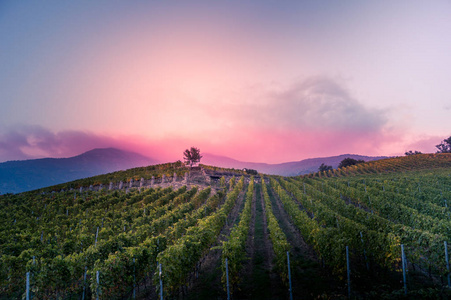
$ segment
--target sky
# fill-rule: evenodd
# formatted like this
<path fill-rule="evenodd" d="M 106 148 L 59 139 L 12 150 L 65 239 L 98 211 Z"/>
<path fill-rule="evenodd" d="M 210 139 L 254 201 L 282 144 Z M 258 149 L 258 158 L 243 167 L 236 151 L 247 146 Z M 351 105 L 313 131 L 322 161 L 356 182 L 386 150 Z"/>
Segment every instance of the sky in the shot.
<path fill-rule="evenodd" d="M 61 1 L 55 0 L 25 1 L 2 0 L 0 7 L 0 161 L 48 157 L 69 157 L 98 147 L 116 147 L 137 152 L 164 161 L 181 160 L 183 150 L 192 146 L 206 152 L 246 161 L 276 163 L 343 154 L 382 155 L 402 155 L 408 150 L 435 152 L 435 145 L 451 135 L 451 117 L 451 0 L 313 1 L 239 0 L 215 1 Z"/>

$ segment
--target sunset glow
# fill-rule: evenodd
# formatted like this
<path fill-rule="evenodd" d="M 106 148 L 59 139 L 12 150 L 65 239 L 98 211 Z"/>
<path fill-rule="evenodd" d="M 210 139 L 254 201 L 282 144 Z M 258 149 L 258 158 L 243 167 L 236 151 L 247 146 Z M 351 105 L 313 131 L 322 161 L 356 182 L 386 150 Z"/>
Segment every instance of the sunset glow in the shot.
<path fill-rule="evenodd" d="M 450 135 L 451 86 L 448 82 L 451 77 L 451 3 L 447 1 L 424 2 L 420 1 L 335 2 L 273 1 L 150 1 L 104 2 L 76 1 L 72 3 L 57 1 L 3 1 L 0 5 L 0 102 L 0 161 L 41 157 L 67 157 L 98 147 L 115 147 L 135 151 L 162 161 L 180 159 L 185 148 L 195 145 L 203 151 L 242 160 L 275 163 L 350 153 L 366 155 L 401 155 L 407 150 L 434 152 L 434 146 Z"/>

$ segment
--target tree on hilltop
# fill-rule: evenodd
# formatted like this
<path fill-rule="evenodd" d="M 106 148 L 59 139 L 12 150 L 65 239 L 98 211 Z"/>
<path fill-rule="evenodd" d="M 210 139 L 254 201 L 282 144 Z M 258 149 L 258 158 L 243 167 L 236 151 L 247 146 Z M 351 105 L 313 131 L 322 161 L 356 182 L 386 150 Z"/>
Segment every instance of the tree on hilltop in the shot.
<path fill-rule="evenodd" d="M 338 166 L 338 168 L 341 168 L 358 164 L 366 162 L 363 160 L 358 160 L 351 158 L 346 158 L 342 160 Z"/>
<path fill-rule="evenodd" d="M 193 164 L 199 163 L 202 157 L 200 154 L 200 150 L 199 149 L 195 147 L 191 147 L 190 149 L 186 149 L 183 154 L 185 162 L 190 165 L 190 168 L 192 168 Z"/>
<path fill-rule="evenodd" d="M 411 150 L 410 150 L 406 152 L 405 153 L 406 156 L 413 155 L 422 154 L 422 152 L 418 151 L 414 151 L 414 152 Z"/>
<path fill-rule="evenodd" d="M 245 168 L 243 170 L 246 174 L 253 175 L 258 175 L 258 171 L 253 169 Z"/>
<path fill-rule="evenodd" d="M 333 167 L 328 165 L 326 165 L 323 163 L 322 163 L 319 168 L 318 168 L 320 172 L 324 171 L 328 171 L 333 169 Z"/>
<path fill-rule="evenodd" d="M 444 139 L 439 145 L 436 145 L 437 151 L 437 153 L 451 153 L 451 135 L 448 139 Z"/>

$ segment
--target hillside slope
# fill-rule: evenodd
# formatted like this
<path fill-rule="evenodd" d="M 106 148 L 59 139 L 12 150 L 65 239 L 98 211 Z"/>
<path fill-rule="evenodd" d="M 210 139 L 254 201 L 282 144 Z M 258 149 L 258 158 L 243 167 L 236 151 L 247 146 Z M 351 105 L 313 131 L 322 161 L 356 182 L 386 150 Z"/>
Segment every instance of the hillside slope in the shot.
<path fill-rule="evenodd" d="M 242 171 L 209 166 L 190 169 L 178 162 L 142 167 L 96 176 L 26 193 L 0 195 L 0 299 L 18 299 L 24 296 L 26 276 L 34 279 L 30 282 L 33 299 L 78 299 L 82 298 L 129 299 L 134 292 L 137 299 L 155 299 L 160 291 L 159 271 L 163 282 L 163 293 L 166 298 L 203 299 L 223 299 L 227 297 L 224 281 L 227 263 L 234 299 L 288 299 L 287 250 L 290 256 L 293 299 L 345 299 L 350 292 L 352 299 L 450 299 L 451 292 L 444 255 L 444 247 L 451 238 L 451 211 L 447 201 L 451 198 L 451 154 L 433 154 L 394 158 L 364 163 L 344 169 L 293 177 L 285 177 L 268 175 L 251 177 Z M 405 252 L 406 264 L 401 263 L 401 244 Z M 347 280 L 347 265 L 351 265 L 350 284 Z M 407 282 L 403 277 L 402 266 L 408 269 Z M 157 263 L 163 265 L 161 272 Z"/>
<path fill-rule="evenodd" d="M 113 148 L 104 148 L 102 149 L 94 149 L 77 156 L 66 158 L 49 158 L 20 161 L 11 161 L 0 163 L 0 194 L 11 193 L 18 193 L 79 179 L 120 170 L 157 163 L 155 159 L 149 158 L 136 153 L 121 150 Z"/>
<path fill-rule="evenodd" d="M 259 172 L 272 175 L 293 176 L 317 172 L 319 167 L 323 163 L 331 166 L 336 169 L 341 161 L 346 158 L 352 158 L 358 160 L 371 161 L 388 158 L 384 156 L 376 157 L 351 154 L 346 154 L 330 157 L 312 158 L 299 161 L 276 164 L 259 163 L 239 161 L 228 157 L 221 156 L 205 153 L 202 159 L 203 164 L 211 165 L 228 168 L 234 168 L 239 169 L 248 168 L 257 170 Z"/>
<path fill-rule="evenodd" d="M 362 175 L 376 173 L 380 174 L 391 173 L 399 173 L 409 171 L 432 170 L 442 168 L 451 168 L 451 153 L 441 153 L 439 154 L 423 154 L 389 158 L 373 161 L 366 162 L 364 163 L 346 167 L 341 169 L 335 169 L 325 172 L 315 172 L 304 176 L 313 177 L 320 177 L 324 176 L 328 177 L 337 176 Z"/>

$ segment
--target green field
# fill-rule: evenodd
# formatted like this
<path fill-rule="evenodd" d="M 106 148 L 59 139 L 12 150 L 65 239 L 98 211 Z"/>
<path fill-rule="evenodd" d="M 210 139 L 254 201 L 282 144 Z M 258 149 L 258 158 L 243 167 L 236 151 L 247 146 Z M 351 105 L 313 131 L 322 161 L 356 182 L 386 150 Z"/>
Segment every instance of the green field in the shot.
<path fill-rule="evenodd" d="M 183 177 L 190 170 L 179 163 L 165 164 L 134 169 L 98 176 L 26 193 L 0 196 L 0 299 L 25 299 L 28 273 L 30 292 L 34 299 L 128 299 L 156 299 L 162 291 L 164 299 L 227 299 L 226 258 L 231 299 L 289 299 L 290 274 L 294 299 L 339 299 L 349 297 L 359 299 L 448 299 L 451 295 L 449 275 L 445 257 L 445 243 L 451 242 L 451 154 L 422 154 L 370 162 L 341 169 L 295 177 L 261 175 L 251 176 L 240 170 L 203 166 L 201 170 L 193 170 L 187 180 Z M 290 253 L 290 273 L 287 265 L 287 252 Z M 404 265 L 401 257 L 401 244 L 405 253 Z"/>

